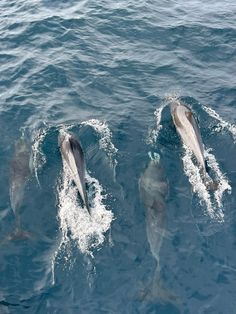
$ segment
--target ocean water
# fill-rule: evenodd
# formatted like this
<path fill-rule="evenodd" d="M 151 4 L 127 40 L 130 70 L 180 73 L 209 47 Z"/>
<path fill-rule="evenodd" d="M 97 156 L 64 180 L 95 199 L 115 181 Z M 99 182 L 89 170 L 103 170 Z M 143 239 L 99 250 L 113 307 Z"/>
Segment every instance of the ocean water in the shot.
<path fill-rule="evenodd" d="M 101 314 L 148 313 L 235 314 L 236 268 L 235 162 L 236 146 L 236 78 L 235 74 L 236 56 L 236 6 L 234 1 L 181 1 L 128 1 L 86 0 L 82 1 L 44 0 L 0 0 L 0 130 L 1 134 L 0 151 L 0 313 L 77 313 Z M 139 194 L 139 180 L 150 160 L 157 152 L 168 180 L 169 190 L 165 206 L 164 235 L 159 253 L 158 281 L 166 293 L 162 295 L 158 289 L 150 295 L 149 288 L 157 270 L 156 260 L 151 251 L 147 236 L 146 211 Z M 219 184 L 216 191 L 210 193 L 201 182 L 199 169 L 188 148 L 183 146 L 176 132 L 170 115 L 169 104 L 172 99 L 184 101 L 193 111 L 201 131 L 209 173 Z M 63 166 L 58 145 L 59 132 L 73 132 L 80 140 L 86 157 L 88 189 L 92 210 L 91 219 L 81 205 L 69 171 Z M 10 198 L 10 190 L 14 183 L 11 175 L 13 160 L 20 165 L 18 139 L 26 143 L 30 152 L 29 159 L 30 173 L 19 185 L 21 204 L 14 212 Z M 18 220 L 27 237 L 13 237 Z"/>

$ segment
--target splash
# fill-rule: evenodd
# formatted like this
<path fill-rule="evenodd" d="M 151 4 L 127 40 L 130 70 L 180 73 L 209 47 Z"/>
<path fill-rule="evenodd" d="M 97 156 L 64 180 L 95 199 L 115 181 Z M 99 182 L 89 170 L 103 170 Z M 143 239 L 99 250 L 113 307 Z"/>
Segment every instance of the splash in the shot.
<path fill-rule="evenodd" d="M 105 205 L 103 203 L 106 196 L 98 180 L 86 173 L 86 180 L 88 184 L 88 198 L 90 201 L 90 205 L 91 215 L 89 215 L 87 209 L 81 206 L 78 196 L 78 191 L 76 187 L 73 183 L 71 173 L 66 164 L 63 164 L 63 172 L 57 187 L 58 195 L 58 209 L 59 207 L 58 217 L 61 233 L 61 237 L 58 245 L 54 252 L 51 262 L 52 279 L 52 283 L 55 284 L 55 267 L 59 260 L 64 260 L 64 268 L 71 269 L 75 263 L 75 258 L 73 257 L 72 248 L 74 247 L 80 250 L 80 252 L 84 254 L 84 261 L 87 272 L 87 280 L 90 288 L 93 287 L 94 280 L 96 273 L 96 269 L 93 262 L 93 249 L 99 249 L 105 240 L 105 233 L 110 229 L 111 223 L 114 218 L 112 211 L 106 209 Z"/>
<path fill-rule="evenodd" d="M 59 211 L 58 216 L 60 224 L 60 228 L 62 233 L 61 248 L 64 244 L 65 248 L 68 243 L 72 240 L 81 252 L 87 254 L 92 255 L 92 250 L 99 247 L 105 241 L 105 232 L 109 230 L 113 217 L 113 211 L 107 210 L 103 202 L 106 196 L 103 192 L 103 188 L 96 179 L 87 174 L 86 177 L 89 187 L 88 198 L 93 200 L 91 206 L 91 217 L 87 212 L 86 208 L 84 208 L 79 204 L 77 188 L 73 184 L 69 169 L 64 164 L 64 170 L 61 183 L 58 188 Z"/>
<path fill-rule="evenodd" d="M 197 194 L 201 201 L 204 201 L 207 207 L 208 214 L 212 217 L 214 217 L 214 211 L 211 203 L 211 199 L 209 193 L 206 188 L 205 184 L 202 181 L 199 168 L 193 163 L 192 159 L 193 155 L 191 150 L 186 146 L 184 144 L 185 153 L 183 157 L 182 158 L 184 167 L 184 171 L 185 173 L 189 179 L 190 184 L 192 185 L 193 191 L 193 192 Z"/>
<path fill-rule="evenodd" d="M 218 113 L 213 110 L 213 109 L 206 106 L 202 106 L 203 109 L 213 118 L 219 121 L 219 122 L 215 130 L 216 132 L 220 132 L 225 129 L 230 132 L 233 138 L 235 144 L 236 142 L 236 125 L 230 123 L 222 119 Z"/>
<path fill-rule="evenodd" d="M 174 92 L 172 93 L 166 94 L 165 97 L 165 101 L 168 102 L 172 103 L 176 103 L 176 102 L 180 104 L 180 93 L 178 92 Z"/>
<path fill-rule="evenodd" d="M 217 206 L 220 208 L 222 208 L 222 202 L 223 194 L 226 192 L 231 193 L 231 187 L 228 180 L 224 174 L 221 171 L 214 155 L 211 153 L 212 149 L 209 149 L 205 151 L 205 156 L 208 166 L 212 169 L 215 174 L 216 179 L 219 184 L 217 189 L 214 193 L 216 202 L 217 202 Z"/>
<path fill-rule="evenodd" d="M 45 128 L 40 129 L 35 131 L 33 136 L 32 153 L 32 167 L 35 174 L 35 176 L 39 186 L 40 186 L 40 184 L 38 176 L 38 170 L 45 164 L 46 160 L 46 158 L 41 149 L 41 146 L 44 139 L 46 135 L 47 129 Z"/>
<path fill-rule="evenodd" d="M 156 143 L 160 130 L 161 132 L 162 127 L 161 120 L 162 112 L 166 105 L 166 103 L 163 103 L 161 106 L 154 111 L 154 115 L 156 122 L 155 127 L 149 131 L 149 133 L 146 142 L 147 144 L 154 145 Z"/>
<path fill-rule="evenodd" d="M 206 186 L 202 180 L 200 172 L 200 168 L 194 164 L 193 159 L 193 153 L 188 147 L 184 145 L 185 153 L 182 159 L 184 166 L 184 171 L 189 179 L 189 181 L 193 188 L 193 192 L 197 194 L 202 203 L 205 203 L 207 210 L 207 212 L 211 218 L 215 218 L 220 221 L 224 221 L 223 204 L 222 200 L 224 193 L 227 191 L 229 194 L 231 191 L 231 187 L 226 177 L 221 171 L 214 155 L 210 153 L 211 149 L 206 150 L 204 153 L 207 163 L 212 172 L 214 176 L 214 180 L 219 183 L 217 190 L 213 193 L 207 190 Z"/>
<path fill-rule="evenodd" d="M 118 151 L 118 150 L 114 145 L 112 142 L 112 133 L 109 128 L 106 122 L 103 121 L 103 122 L 96 119 L 90 119 L 90 120 L 82 122 L 82 125 L 86 125 L 92 127 L 100 136 L 99 145 L 101 150 L 102 148 L 106 153 L 110 162 L 110 163 L 115 170 L 116 164 L 117 166 L 117 161 L 115 157 Z"/>

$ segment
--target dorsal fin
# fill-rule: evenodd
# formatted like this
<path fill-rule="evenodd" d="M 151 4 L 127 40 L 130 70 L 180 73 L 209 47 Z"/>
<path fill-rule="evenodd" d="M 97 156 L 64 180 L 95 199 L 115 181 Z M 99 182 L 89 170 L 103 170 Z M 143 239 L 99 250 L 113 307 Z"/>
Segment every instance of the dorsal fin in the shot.
<path fill-rule="evenodd" d="M 83 151 L 79 142 L 79 141 L 72 137 L 70 137 L 69 142 L 70 142 L 70 146 L 72 150 L 73 151 L 78 150 L 81 155 L 83 156 Z"/>

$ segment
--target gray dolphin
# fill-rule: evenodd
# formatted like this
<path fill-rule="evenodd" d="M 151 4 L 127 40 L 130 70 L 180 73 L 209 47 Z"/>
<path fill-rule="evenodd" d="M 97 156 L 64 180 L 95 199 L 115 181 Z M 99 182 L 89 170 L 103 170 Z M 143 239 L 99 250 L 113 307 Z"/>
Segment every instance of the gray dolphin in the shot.
<path fill-rule="evenodd" d="M 164 237 L 167 233 L 165 229 L 165 220 L 166 200 L 168 192 L 168 184 L 163 167 L 160 162 L 160 157 L 156 155 L 155 159 L 151 159 L 147 167 L 139 179 L 139 190 L 141 199 L 146 209 L 145 218 L 146 216 L 146 227 L 147 237 L 151 252 L 156 261 L 157 265 L 150 290 L 145 293 L 145 298 L 157 298 L 163 301 L 167 301 L 173 303 L 177 300 L 172 294 L 163 288 L 160 276 L 160 251 Z"/>
<path fill-rule="evenodd" d="M 164 172 L 163 168 L 160 163 L 158 157 L 155 159 L 151 159 L 147 167 L 142 175 L 139 180 L 139 188 L 141 199 L 146 209 L 146 226 L 147 236 L 150 247 L 152 254 L 156 260 L 159 268 L 159 254 L 163 239 L 164 232 L 165 212 L 165 201 L 168 191 L 168 184 Z"/>
<path fill-rule="evenodd" d="M 86 191 L 85 180 L 85 168 L 86 170 L 84 155 L 82 148 L 79 141 L 75 137 L 72 133 L 61 132 L 59 135 L 59 144 L 63 161 L 69 168 L 73 178 L 83 202 L 87 209 L 90 215 L 90 208 L 88 203 L 88 199 Z"/>
<path fill-rule="evenodd" d="M 209 176 L 206 169 L 206 164 L 204 156 L 204 151 L 203 144 L 200 132 L 198 125 L 190 108 L 178 100 L 171 101 L 171 115 L 177 131 L 181 138 L 183 143 L 192 151 L 198 162 L 200 166 L 200 172 L 204 183 L 208 189 L 212 190 L 216 190 L 219 184 L 219 183 L 212 180 Z"/>
<path fill-rule="evenodd" d="M 184 144 L 191 149 L 197 160 L 199 164 L 204 175 L 206 175 L 206 166 L 204 156 L 204 150 L 201 136 L 200 131 L 192 112 L 187 106 L 180 102 L 176 101 L 171 104 L 171 112 L 172 116 L 176 129 L 180 136 Z"/>
<path fill-rule="evenodd" d="M 21 228 L 21 224 L 20 219 L 19 210 L 23 202 L 26 184 L 31 174 L 31 169 L 30 165 L 31 161 L 31 152 L 28 143 L 22 138 L 15 142 L 15 153 L 10 163 L 10 186 L 9 190 L 11 207 L 15 215 L 16 219 L 16 231 L 7 238 L 10 239 L 25 238 L 29 237 L 28 232 L 22 231 Z"/>

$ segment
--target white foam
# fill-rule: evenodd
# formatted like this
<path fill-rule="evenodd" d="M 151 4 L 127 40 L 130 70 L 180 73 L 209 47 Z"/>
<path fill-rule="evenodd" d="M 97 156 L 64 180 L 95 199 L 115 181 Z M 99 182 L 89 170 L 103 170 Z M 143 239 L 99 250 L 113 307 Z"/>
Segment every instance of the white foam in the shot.
<path fill-rule="evenodd" d="M 155 126 L 152 130 L 150 130 L 146 141 L 148 145 L 149 144 L 154 145 L 156 142 L 159 135 L 159 133 L 163 126 L 162 127 L 161 120 L 162 112 L 166 104 L 163 103 L 161 106 L 154 111 L 155 123 L 156 121 Z"/>
<path fill-rule="evenodd" d="M 35 131 L 33 136 L 32 153 L 32 162 L 33 170 L 35 174 L 36 179 L 40 187 L 40 183 L 38 177 L 38 170 L 45 164 L 46 160 L 46 158 L 41 149 L 41 145 L 46 135 L 47 130 L 46 128 L 42 129 L 44 128 Z"/>
<path fill-rule="evenodd" d="M 112 142 L 112 133 L 109 128 L 106 122 L 95 119 L 90 119 L 90 120 L 82 122 L 81 124 L 90 126 L 99 134 L 100 138 L 99 143 L 100 149 L 103 149 L 106 153 L 112 166 L 113 166 L 114 170 L 117 164 L 117 161 L 115 157 L 118 151 L 118 150 L 114 145 Z"/>
<path fill-rule="evenodd" d="M 220 221 L 224 221 L 223 203 L 222 199 L 225 192 L 231 193 L 231 187 L 229 184 L 228 180 L 225 175 L 221 171 L 214 155 L 209 152 L 213 149 L 207 149 L 204 153 L 208 166 L 211 170 L 214 176 L 214 180 L 218 183 L 217 190 L 212 193 L 208 191 L 201 177 L 200 170 L 198 166 L 194 164 L 192 151 L 184 145 L 185 153 L 183 157 L 184 171 L 187 176 L 188 176 L 190 184 L 192 185 L 193 192 L 197 194 L 200 199 L 201 203 L 204 202 L 207 208 L 207 212 L 211 218 L 215 218 Z"/>
<path fill-rule="evenodd" d="M 165 101 L 168 102 L 173 103 L 174 101 L 174 103 L 178 102 L 180 105 L 180 93 L 176 91 L 177 92 L 170 93 L 165 95 Z"/>
<path fill-rule="evenodd" d="M 193 163 L 192 159 L 193 155 L 191 150 L 186 146 L 184 144 L 185 153 L 183 157 L 182 158 L 184 167 L 184 171 L 187 176 L 188 176 L 190 184 L 192 185 L 193 192 L 197 194 L 201 201 L 205 202 L 207 209 L 208 214 L 212 217 L 214 217 L 214 210 L 212 206 L 211 201 L 210 195 L 206 187 L 201 178 L 200 171 L 198 167 Z"/>
<path fill-rule="evenodd" d="M 91 200 L 91 194 L 93 189 L 93 200 L 91 208 L 91 216 L 88 214 L 87 209 L 81 206 L 78 199 L 78 192 L 76 186 L 73 185 L 72 179 L 69 171 L 66 165 L 64 165 L 64 170 L 61 183 L 58 188 L 58 197 L 59 205 L 58 203 L 59 211 L 58 216 L 60 224 L 60 228 L 62 233 L 62 243 L 66 246 L 72 239 L 82 253 L 92 254 L 92 250 L 99 247 L 104 242 L 105 238 L 104 234 L 110 227 L 113 217 L 113 211 L 107 210 L 103 202 L 106 196 L 104 195 L 102 187 L 96 179 L 87 174 L 86 178 L 90 187 L 90 191 L 88 196 Z"/>
<path fill-rule="evenodd" d="M 236 142 L 236 125 L 230 123 L 222 119 L 218 113 L 211 108 L 210 108 L 206 106 L 202 106 L 203 109 L 213 118 L 219 121 L 219 123 L 215 130 L 216 132 L 220 132 L 224 129 L 228 130 L 231 134 L 233 138 L 235 144 Z"/>
<path fill-rule="evenodd" d="M 207 161 L 208 166 L 214 171 L 216 178 L 216 180 L 219 184 L 217 189 L 214 193 L 218 208 L 222 208 L 223 204 L 222 205 L 222 200 L 224 192 L 232 193 L 231 192 L 231 187 L 227 178 L 226 175 L 224 175 L 220 169 L 215 157 L 211 152 L 213 150 L 209 149 L 205 151 L 205 154 L 204 154 Z"/>

